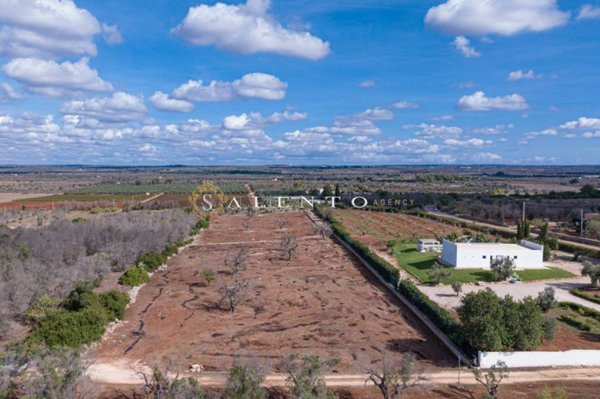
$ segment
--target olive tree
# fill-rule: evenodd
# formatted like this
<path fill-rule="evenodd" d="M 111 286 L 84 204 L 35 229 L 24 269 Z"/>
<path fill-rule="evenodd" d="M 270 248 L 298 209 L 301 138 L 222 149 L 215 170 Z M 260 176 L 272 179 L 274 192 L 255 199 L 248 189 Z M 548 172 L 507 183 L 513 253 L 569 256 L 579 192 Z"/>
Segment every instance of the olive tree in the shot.
<path fill-rule="evenodd" d="M 219 304 L 222 306 L 225 304 L 225 308 L 230 312 L 235 312 L 236 307 L 243 302 L 244 298 L 244 293 L 248 290 L 249 282 L 246 280 L 236 280 L 230 285 L 224 284 L 219 287 L 218 291 L 221 296 Z"/>
<path fill-rule="evenodd" d="M 281 367 L 288 375 L 287 381 L 291 388 L 292 397 L 295 399 L 336 399 L 337 395 L 326 387 L 324 376 L 330 369 L 339 363 L 339 359 L 334 359 L 322 360 L 317 356 L 312 355 L 300 358 L 298 354 L 292 354 L 283 360 Z"/>
<path fill-rule="evenodd" d="M 507 256 L 505 257 L 498 257 L 491 259 L 490 264 L 490 268 L 496 280 L 501 281 L 506 280 L 513 276 L 515 268 L 515 264 L 513 259 Z"/>
<path fill-rule="evenodd" d="M 291 260 L 292 257 L 296 251 L 298 247 L 298 242 L 295 236 L 291 234 L 285 234 L 282 238 L 280 243 L 280 247 L 282 251 L 287 258 L 287 260 Z"/>
<path fill-rule="evenodd" d="M 589 261 L 585 261 L 584 263 L 583 261 L 583 267 L 581 272 L 582 276 L 587 276 L 589 277 L 591 281 L 591 285 L 595 287 L 598 287 L 598 283 L 600 279 L 600 264 L 593 264 L 593 263 Z"/>
<path fill-rule="evenodd" d="M 225 265 L 229 267 L 233 275 L 237 275 L 241 271 L 246 269 L 248 261 L 248 249 L 245 247 L 240 247 L 235 253 L 225 260 Z"/>
<path fill-rule="evenodd" d="M 408 388 L 416 385 L 425 379 L 416 367 L 416 358 L 413 352 L 405 355 L 398 361 L 390 361 L 385 358 L 382 360 L 379 368 L 372 367 L 367 373 L 368 377 L 366 383 L 370 381 L 376 386 L 384 399 L 396 399 L 401 397 Z"/>
<path fill-rule="evenodd" d="M 482 395 L 482 399 L 498 399 L 498 390 L 503 380 L 509 377 L 509 372 L 506 363 L 502 361 L 499 361 L 485 372 L 478 368 L 473 368 L 473 373 L 476 380 L 479 383 L 484 387 L 485 391 L 484 395 Z"/>
<path fill-rule="evenodd" d="M 253 366 L 237 363 L 229 370 L 229 374 L 225 390 L 225 396 L 229 399 L 267 399 L 267 392 L 261 385 L 263 384 L 265 377 L 264 372 L 257 367 Z"/>

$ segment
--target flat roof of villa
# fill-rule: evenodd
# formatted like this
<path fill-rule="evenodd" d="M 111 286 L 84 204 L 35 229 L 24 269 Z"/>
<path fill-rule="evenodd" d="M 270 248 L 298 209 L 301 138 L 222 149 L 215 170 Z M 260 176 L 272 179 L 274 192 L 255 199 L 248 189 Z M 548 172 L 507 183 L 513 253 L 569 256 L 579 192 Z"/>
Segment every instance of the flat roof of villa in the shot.
<path fill-rule="evenodd" d="M 452 243 L 459 247 L 464 248 L 468 248 L 468 247 L 486 250 L 496 250 L 500 249 L 505 250 L 537 250 L 519 244 L 509 243 L 478 243 Z"/>

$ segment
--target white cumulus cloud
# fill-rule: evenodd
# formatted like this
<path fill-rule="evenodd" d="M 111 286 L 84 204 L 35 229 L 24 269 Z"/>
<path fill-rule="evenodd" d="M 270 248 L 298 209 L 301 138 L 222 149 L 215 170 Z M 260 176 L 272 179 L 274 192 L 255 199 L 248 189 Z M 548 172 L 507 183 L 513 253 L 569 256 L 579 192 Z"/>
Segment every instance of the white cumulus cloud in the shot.
<path fill-rule="evenodd" d="M 578 21 L 579 20 L 588 19 L 596 19 L 600 18 L 600 7 L 587 4 L 583 6 L 582 6 L 577 16 Z"/>
<path fill-rule="evenodd" d="M 511 81 L 524 80 L 529 80 L 541 78 L 542 76 L 535 73 L 534 72 L 534 71 L 530 69 L 529 71 L 525 72 L 521 70 L 514 71 L 510 72 L 507 78 L 507 80 Z"/>
<path fill-rule="evenodd" d="M 83 58 L 75 62 L 66 61 L 62 63 L 52 61 L 33 58 L 17 58 L 2 67 L 2 71 L 8 76 L 26 85 L 30 91 L 50 96 L 60 96 L 69 91 L 79 91 L 83 90 L 94 91 L 109 91 L 113 90 L 113 86 L 99 77 L 98 72 L 89 66 L 89 62 L 87 58 Z"/>
<path fill-rule="evenodd" d="M 73 0 L 0 0 L 0 54 L 16 57 L 30 57 L 53 58 L 66 55 L 75 56 L 95 56 L 97 52 L 93 37 L 101 32 L 101 26 L 95 17 L 87 10 L 77 7 Z"/>
<path fill-rule="evenodd" d="M 481 57 L 481 54 L 470 45 L 470 40 L 463 36 L 457 36 L 452 44 L 454 45 L 456 49 L 462 53 L 464 57 L 469 58 Z"/>
<path fill-rule="evenodd" d="M 241 79 L 232 82 L 222 81 L 212 81 L 206 84 L 201 80 L 191 80 L 175 89 L 171 94 L 172 98 L 194 102 L 228 101 L 240 98 L 256 98 L 268 100 L 280 100 L 284 98 L 286 94 L 287 84 L 275 76 L 262 73 L 252 73 L 244 75 Z"/>
<path fill-rule="evenodd" d="M 23 98 L 23 95 L 17 91 L 9 84 L 5 82 L 1 82 L 0 85 L 0 103 L 5 103 L 11 101 L 18 100 Z"/>
<path fill-rule="evenodd" d="M 483 36 L 492 34 L 504 36 L 509 36 L 527 31 L 536 32 L 545 31 L 566 24 L 570 18 L 570 14 L 559 9 L 556 0 L 448 0 L 444 3 L 430 8 L 426 14 L 425 21 L 427 25 L 453 35 L 472 35 Z"/>
<path fill-rule="evenodd" d="M 141 120 L 144 116 L 147 110 L 142 99 L 127 93 L 121 92 L 115 92 L 111 97 L 91 98 L 92 99 L 70 101 L 65 103 L 60 107 L 60 111 L 64 114 L 78 115 L 90 117 L 100 121 L 113 122 L 123 122 Z"/>
<path fill-rule="evenodd" d="M 520 94 L 516 94 L 498 97 L 487 97 L 483 91 L 478 91 L 471 95 L 464 96 L 459 99 L 458 103 L 459 109 L 470 111 L 480 111 L 501 110 L 514 111 L 527 109 L 528 105 L 525 99 Z"/>
<path fill-rule="evenodd" d="M 304 58 L 312 60 L 318 60 L 328 55 L 330 51 L 330 44 L 304 31 L 297 31 L 284 28 L 269 12 L 270 0 L 248 0 L 246 4 L 234 5 L 219 3 L 212 5 L 201 4 L 195 7 L 191 7 L 186 17 L 172 32 L 176 34 L 195 45 L 204 46 L 213 45 L 221 49 L 237 53 L 247 54 L 258 53 L 273 53 Z"/>
<path fill-rule="evenodd" d="M 567 122 L 559 127 L 562 129 L 600 129 L 600 118 L 581 117 L 576 120 Z"/>
<path fill-rule="evenodd" d="M 184 100 L 174 99 L 167 94 L 160 91 L 156 91 L 149 99 L 150 103 L 158 110 L 173 112 L 188 112 L 192 111 L 194 107 L 192 103 Z"/>
<path fill-rule="evenodd" d="M 116 25 L 103 24 L 101 24 L 103 37 L 105 41 L 108 45 L 117 45 L 123 43 L 123 38 L 121 33 Z"/>

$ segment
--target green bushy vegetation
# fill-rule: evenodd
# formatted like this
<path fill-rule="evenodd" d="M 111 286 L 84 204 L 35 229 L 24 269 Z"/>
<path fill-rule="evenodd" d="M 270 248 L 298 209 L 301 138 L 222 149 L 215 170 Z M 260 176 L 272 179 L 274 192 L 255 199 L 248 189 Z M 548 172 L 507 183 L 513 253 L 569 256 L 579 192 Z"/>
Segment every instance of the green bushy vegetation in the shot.
<path fill-rule="evenodd" d="M 463 324 L 463 336 L 470 345 L 484 351 L 517 350 L 528 350 L 539 346 L 545 336 L 545 317 L 537 301 L 529 296 L 521 301 L 515 301 L 512 297 L 508 296 L 501 298 L 490 289 L 469 293 L 463 299 L 462 304 L 457 311 Z"/>
<path fill-rule="evenodd" d="M 51 347 L 71 347 L 75 348 L 99 340 L 105 331 L 107 324 L 112 321 L 123 318 L 126 306 L 129 302 L 128 294 L 112 290 L 101 293 L 96 293 L 92 291 L 94 284 L 87 282 L 80 282 L 60 304 L 56 305 L 57 301 L 45 298 L 34 305 L 28 314 L 37 316 L 28 319 L 35 326 L 26 340 L 27 344 L 41 344 Z"/>
<path fill-rule="evenodd" d="M 130 268 L 125 272 L 121 276 L 118 281 L 119 284 L 122 285 L 133 287 L 142 285 L 148 282 L 150 278 L 147 271 L 143 267 L 135 266 Z"/>

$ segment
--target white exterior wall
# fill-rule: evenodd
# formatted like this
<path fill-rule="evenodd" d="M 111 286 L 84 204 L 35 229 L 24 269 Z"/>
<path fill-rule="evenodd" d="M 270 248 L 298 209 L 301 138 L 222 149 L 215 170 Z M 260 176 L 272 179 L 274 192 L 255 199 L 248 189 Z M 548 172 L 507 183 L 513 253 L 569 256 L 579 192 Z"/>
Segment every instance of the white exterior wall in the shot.
<path fill-rule="evenodd" d="M 543 246 L 534 243 L 523 241 L 521 245 L 513 244 L 487 243 L 453 243 L 444 239 L 443 248 L 442 260 L 451 266 L 457 268 L 477 268 L 490 269 L 490 260 L 499 257 L 510 257 L 514 262 L 517 269 L 543 268 Z"/>
<path fill-rule="evenodd" d="M 442 253 L 441 260 L 452 267 L 456 267 L 457 263 L 457 245 L 450 241 L 443 239 L 443 248 Z"/>
<path fill-rule="evenodd" d="M 504 361 L 509 368 L 545 367 L 586 366 L 600 366 L 600 350 L 571 350 L 567 351 L 558 351 L 554 352 L 544 351 L 520 352 L 479 352 L 479 364 L 481 368 L 490 368 L 499 361 Z"/>

